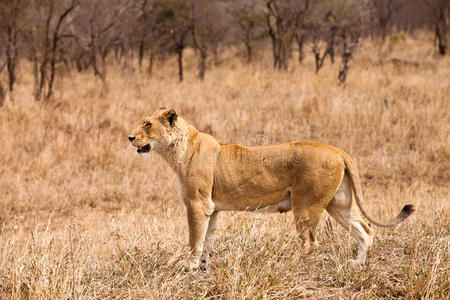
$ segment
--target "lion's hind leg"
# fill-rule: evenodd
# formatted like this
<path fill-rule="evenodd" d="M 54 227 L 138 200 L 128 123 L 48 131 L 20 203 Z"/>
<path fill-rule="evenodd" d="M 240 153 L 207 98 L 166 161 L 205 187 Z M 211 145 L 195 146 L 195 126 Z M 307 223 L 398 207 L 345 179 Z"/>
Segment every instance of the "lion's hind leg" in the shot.
<path fill-rule="evenodd" d="M 306 255 L 313 251 L 313 247 L 317 247 L 318 243 L 316 237 L 316 229 L 318 224 L 320 220 L 320 217 L 324 209 L 324 201 L 318 201 L 312 196 L 305 193 L 301 193 L 295 192 L 291 195 L 292 203 L 292 209 L 294 217 L 294 220 L 298 234 L 302 243 L 303 251 Z M 304 195 L 301 197 L 296 195 Z"/>
<path fill-rule="evenodd" d="M 359 264 L 364 264 L 366 260 L 367 254 L 372 244 L 373 238 L 373 229 L 368 226 L 364 221 L 358 208 L 353 198 L 352 186 L 347 174 L 345 174 L 342 183 L 333 199 L 326 208 L 329 214 L 339 223 L 350 232 L 350 234 L 358 241 L 358 254 L 356 260 L 352 260 L 352 263 Z"/>

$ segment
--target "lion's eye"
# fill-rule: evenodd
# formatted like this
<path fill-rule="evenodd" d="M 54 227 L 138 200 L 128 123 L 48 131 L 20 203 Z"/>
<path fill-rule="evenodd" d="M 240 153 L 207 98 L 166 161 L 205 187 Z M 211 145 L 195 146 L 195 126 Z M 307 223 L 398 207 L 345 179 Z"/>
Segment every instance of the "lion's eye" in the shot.
<path fill-rule="evenodd" d="M 152 123 L 147 121 L 147 123 L 146 121 L 144 125 L 146 128 L 150 128 L 152 125 Z"/>

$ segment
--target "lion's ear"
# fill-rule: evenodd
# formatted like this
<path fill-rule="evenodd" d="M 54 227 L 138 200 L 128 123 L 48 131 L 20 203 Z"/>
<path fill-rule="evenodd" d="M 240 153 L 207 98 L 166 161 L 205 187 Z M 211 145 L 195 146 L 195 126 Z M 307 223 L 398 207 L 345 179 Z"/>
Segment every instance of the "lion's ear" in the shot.
<path fill-rule="evenodd" d="M 173 127 L 177 119 L 177 114 L 174 109 L 170 109 L 165 112 L 164 113 L 165 118 L 167 119 L 171 127 Z"/>

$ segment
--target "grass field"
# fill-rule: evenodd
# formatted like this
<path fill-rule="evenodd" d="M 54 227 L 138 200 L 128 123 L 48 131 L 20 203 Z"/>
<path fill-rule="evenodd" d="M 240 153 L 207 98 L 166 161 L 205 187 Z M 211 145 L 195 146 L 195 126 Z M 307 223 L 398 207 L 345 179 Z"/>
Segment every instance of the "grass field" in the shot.
<path fill-rule="evenodd" d="M 257 65 L 246 65 L 231 51 L 224 52 L 218 65 L 211 65 L 204 82 L 196 80 L 196 61 L 192 52 L 186 55 L 186 80 L 182 84 L 177 81 L 175 59 L 156 67 L 152 77 L 110 65 L 106 87 L 90 73 L 65 72 L 64 80 L 58 80 L 54 98 L 47 103 L 36 103 L 32 97 L 32 77 L 23 61 L 13 101 L 8 100 L 0 110 L 0 299 L 7 299 L 285 299 L 312 298 L 316 299 L 449 298 L 450 261 L 449 257 L 450 211 L 449 192 L 450 170 L 450 58 L 436 56 L 431 40 L 420 36 L 380 47 L 368 41 L 352 63 L 347 83 L 343 87 L 337 84 L 338 63 L 331 65 L 327 62 L 318 75 L 314 74 L 312 55 L 301 65 L 293 62 L 290 72 L 276 72 L 272 70 L 270 54 L 261 52 Z M 174 172 L 156 155 L 141 160 L 126 138 L 140 118 L 161 106 L 171 107 L 200 130 L 210 133 L 223 141 L 248 145 L 306 140 L 325 142 L 342 148 L 353 157 L 361 172 L 367 212 L 381 220 L 390 220 L 407 203 L 416 204 L 417 212 L 394 230 L 376 228 L 374 245 L 365 268 L 353 267 L 346 262 L 356 256 L 356 244 L 345 230 L 324 214 L 318 235 L 320 246 L 313 254 L 301 255 L 291 214 L 222 213 L 219 222 L 215 254 L 208 270 L 187 272 L 182 269 L 188 254 L 185 206 L 178 200 Z M 391 58 L 419 62 L 418 66 L 392 63 Z"/>

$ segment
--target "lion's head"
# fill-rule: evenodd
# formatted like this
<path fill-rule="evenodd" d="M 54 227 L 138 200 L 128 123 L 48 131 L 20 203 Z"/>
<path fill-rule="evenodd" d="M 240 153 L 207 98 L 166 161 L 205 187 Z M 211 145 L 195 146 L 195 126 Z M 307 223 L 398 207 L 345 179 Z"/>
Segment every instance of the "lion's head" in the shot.
<path fill-rule="evenodd" d="M 176 127 L 178 117 L 174 109 L 169 109 L 165 107 L 162 107 L 150 115 L 142 119 L 139 124 L 128 137 L 133 146 L 137 147 L 137 153 L 146 153 L 152 150 L 159 152 L 165 151 L 168 147 L 174 143 L 178 135 L 178 131 Z"/>

